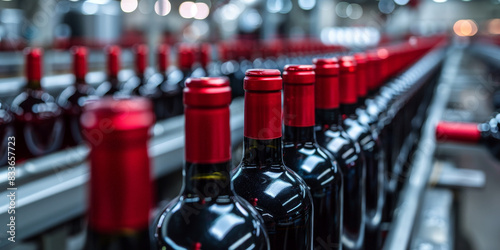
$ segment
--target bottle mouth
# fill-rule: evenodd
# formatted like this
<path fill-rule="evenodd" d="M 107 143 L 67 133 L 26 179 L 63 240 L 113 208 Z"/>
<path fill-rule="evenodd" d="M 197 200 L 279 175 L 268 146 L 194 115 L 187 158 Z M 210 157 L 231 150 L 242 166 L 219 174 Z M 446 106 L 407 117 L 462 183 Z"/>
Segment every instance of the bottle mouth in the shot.
<path fill-rule="evenodd" d="M 314 84 L 315 80 L 315 74 L 313 65 L 286 65 L 284 69 L 283 76 L 283 80 L 285 84 L 305 84 L 309 85 Z"/>
<path fill-rule="evenodd" d="M 339 59 L 340 71 L 343 72 L 355 72 L 357 66 L 355 58 L 352 56 L 343 56 Z"/>
<path fill-rule="evenodd" d="M 200 78 L 188 78 L 185 83 L 184 96 L 184 104 L 189 107 L 217 107 L 228 106 L 231 102 L 231 90 L 228 77 L 202 77 Z"/>
<path fill-rule="evenodd" d="M 83 128 L 89 131 L 93 130 L 106 131 L 110 133 L 114 131 L 126 131 L 144 128 L 150 128 L 153 124 L 155 119 L 152 108 L 152 104 L 150 100 L 142 97 L 106 97 L 99 99 L 88 99 L 84 105 L 84 111 L 80 120 Z"/>
<path fill-rule="evenodd" d="M 314 70 L 317 76 L 338 76 L 339 72 L 339 63 L 337 58 L 316 58 L 313 60 L 314 68 Z"/>
<path fill-rule="evenodd" d="M 282 90 L 282 84 L 281 71 L 274 69 L 251 69 L 246 71 L 246 76 L 244 80 L 244 89 L 247 91 L 278 91 Z"/>

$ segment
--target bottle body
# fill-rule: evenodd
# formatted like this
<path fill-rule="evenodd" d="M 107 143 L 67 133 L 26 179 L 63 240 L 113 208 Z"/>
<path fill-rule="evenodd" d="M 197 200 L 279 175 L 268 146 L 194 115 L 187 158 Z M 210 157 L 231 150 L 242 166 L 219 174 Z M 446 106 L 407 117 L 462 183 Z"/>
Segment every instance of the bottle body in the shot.
<path fill-rule="evenodd" d="M 62 108 L 65 131 L 63 146 L 68 147 L 75 146 L 79 144 L 83 141 L 79 119 L 83 111 L 83 104 L 88 97 L 94 95 L 94 89 L 88 85 L 84 82 L 80 83 L 77 82 L 74 86 L 71 86 L 62 91 L 57 100 L 58 105 Z"/>
<path fill-rule="evenodd" d="M 284 142 L 284 156 L 283 158 L 285 165 L 298 174 L 305 182 L 309 186 L 312 197 L 314 206 L 314 245 L 326 249 L 341 249 L 342 221 L 343 207 L 342 209 L 343 197 L 343 193 L 342 176 L 338 167 L 328 154 L 321 149 L 317 143 L 302 143 Z"/>
<path fill-rule="evenodd" d="M 310 193 L 302 179 L 294 172 L 286 168 L 282 164 L 263 166 L 253 166 L 242 163 L 234 174 L 233 179 L 235 187 L 235 192 L 254 206 L 263 218 L 268 235 L 271 249 L 312 249 L 313 225 L 313 207 Z M 269 147 L 277 144 L 269 141 L 260 141 L 252 144 L 258 147 Z"/>
<path fill-rule="evenodd" d="M 365 200 L 365 182 L 366 176 L 364 158 L 361 147 L 351 139 L 339 124 L 324 122 L 323 117 L 329 117 L 340 122 L 340 115 L 338 111 L 330 110 L 317 110 L 316 109 L 317 123 L 315 128 L 318 144 L 328 150 L 338 162 L 343 176 L 343 198 L 345 202 L 343 204 L 343 228 L 342 243 L 344 249 L 362 249 L 364 239 L 366 219 Z"/>
<path fill-rule="evenodd" d="M 157 249 L 177 249 L 181 247 L 188 249 L 245 249 L 253 247 L 255 249 L 268 249 L 268 241 L 261 217 L 249 203 L 234 194 L 229 177 L 229 173 L 231 166 L 231 162 L 212 164 L 186 164 L 185 172 L 186 176 L 192 176 L 188 181 L 192 184 L 185 184 L 183 194 L 168 204 L 156 223 L 155 234 Z M 193 185 L 193 179 L 198 179 Z"/>

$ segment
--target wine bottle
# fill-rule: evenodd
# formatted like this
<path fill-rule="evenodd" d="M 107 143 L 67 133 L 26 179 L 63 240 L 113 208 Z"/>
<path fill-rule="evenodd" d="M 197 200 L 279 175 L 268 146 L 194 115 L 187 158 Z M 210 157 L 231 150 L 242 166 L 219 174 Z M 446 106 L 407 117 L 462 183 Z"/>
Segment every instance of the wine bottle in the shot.
<path fill-rule="evenodd" d="M 263 217 L 270 241 L 271 249 L 312 249 L 313 238 L 313 204 L 312 197 L 305 182 L 294 172 L 284 165 L 283 161 L 282 140 L 282 98 L 281 94 L 282 86 L 282 81 L 279 70 L 255 70 L 247 70 L 244 82 L 245 96 L 243 158 L 233 176 L 233 180 L 236 193 L 245 199 L 251 202 Z"/>
<path fill-rule="evenodd" d="M 136 76 L 132 77 L 127 81 L 126 85 L 131 88 L 130 93 L 133 95 L 142 95 L 142 90 L 146 84 L 148 77 L 146 74 L 146 71 L 148 63 L 148 56 L 149 50 L 146 44 L 141 44 L 134 47 L 135 57 Z"/>
<path fill-rule="evenodd" d="M 83 110 L 83 105 L 88 97 L 94 95 L 95 90 L 92 86 L 88 85 L 85 79 L 87 72 L 87 49 L 84 47 L 75 47 L 72 49 L 73 59 L 73 71 L 75 78 L 74 84 L 64 89 L 58 97 L 57 100 L 57 104 L 62 108 L 65 130 L 63 145 L 67 147 L 75 146 L 83 141 L 79 120 Z"/>
<path fill-rule="evenodd" d="M 339 90 L 339 61 L 335 58 L 330 59 L 314 59 L 316 77 L 315 90 L 315 112 L 316 120 L 315 130 L 318 143 L 329 151 L 339 163 L 343 177 L 344 190 L 343 221 L 343 227 L 342 244 L 344 249 L 362 249 L 364 240 L 365 228 L 365 165 L 364 158 L 361 147 L 350 138 L 343 127 L 341 115 L 339 108 L 341 99 L 349 98 L 351 102 L 356 103 L 357 99 L 356 90 L 353 89 L 354 95 L 343 97 Z"/>
<path fill-rule="evenodd" d="M 185 164 L 183 172 L 184 178 L 183 188 L 180 195 L 170 203 L 161 214 L 156 224 L 156 229 L 154 235 L 157 249 L 269 249 L 269 243 L 262 218 L 250 203 L 235 194 L 230 177 L 231 165 L 231 148 L 229 114 L 229 105 L 231 101 L 231 91 L 228 78 L 188 78 L 184 92 L 185 114 Z"/>
<path fill-rule="evenodd" d="M 440 121 L 436 127 L 436 140 L 439 142 L 448 142 L 479 145 L 487 146 L 486 147 L 495 158 L 500 159 L 500 137 L 498 132 L 500 123 L 500 115 L 496 115 L 488 121 L 484 123 L 470 123 L 448 122 Z"/>
<path fill-rule="evenodd" d="M 176 70 L 168 72 L 170 49 L 168 45 L 162 43 L 157 50 L 157 60 L 158 72 L 150 77 L 148 79 L 144 88 L 142 88 L 141 95 L 152 99 L 155 113 L 157 119 L 160 120 L 166 119 L 175 115 L 176 114 L 181 114 L 183 109 L 182 98 L 182 89 L 178 81 L 183 77 L 180 71 Z"/>
<path fill-rule="evenodd" d="M 118 74 L 120 70 L 121 64 L 120 58 L 121 56 L 121 50 L 119 46 L 109 46 L 106 51 L 107 55 L 107 65 L 108 73 L 107 80 L 98 86 L 95 93 L 99 96 L 113 95 L 121 90 L 121 84 L 118 78 Z"/>
<path fill-rule="evenodd" d="M 314 247 L 322 249 L 337 249 L 341 248 L 343 187 L 341 173 L 336 160 L 317 144 L 314 130 L 315 120 L 314 92 L 315 74 L 312 65 L 291 65 L 285 67 L 283 72 L 284 92 L 284 119 L 285 127 L 283 139 L 283 160 L 285 165 L 302 177 L 309 187 L 313 198 L 314 210 Z"/>
<path fill-rule="evenodd" d="M 365 58 L 358 54 L 357 57 L 345 56 L 341 57 L 339 62 L 340 66 L 339 87 L 340 96 L 345 98 L 340 98 L 340 108 L 343 119 L 343 126 L 348 135 L 360 146 L 364 156 L 365 162 L 366 179 L 365 188 L 366 209 L 365 246 L 369 246 L 378 249 L 381 245 L 381 233 L 380 229 L 385 197 L 385 160 L 381 143 L 374 135 L 369 126 L 359 122 L 357 112 L 358 106 L 363 106 L 366 99 L 366 85 L 359 80 L 359 78 L 363 79 Z M 362 71 L 358 71 L 358 59 L 362 64 Z M 364 88 L 364 91 L 360 91 L 359 88 Z"/>
<path fill-rule="evenodd" d="M 90 147 L 89 161 L 90 165 L 88 226 L 85 249 L 92 250 L 125 249 L 135 250 L 140 249 L 150 249 L 149 226 L 151 212 L 154 203 L 153 188 L 150 171 L 150 159 L 148 155 L 148 143 L 150 136 L 150 129 L 154 123 L 154 116 L 150 101 L 144 98 L 137 97 L 121 99 L 113 99 L 113 97 L 106 97 L 100 100 L 89 102 L 85 107 L 85 111 L 81 117 L 81 124 L 85 140 Z"/>
<path fill-rule="evenodd" d="M 16 142 L 20 142 L 16 146 L 16 159 L 22 160 L 47 154 L 56 151 L 61 147 L 64 133 L 64 124 L 61 116 L 62 112 L 61 108 L 57 105 L 53 97 L 42 89 L 41 83 L 42 75 L 42 63 L 43 51 L 39 48 L 26 49 L 26 70 L 27 84 L 23 92 L 16 96 L 12 102 L 11 109 L 14 115 L 15 122 L 14 125 L 16 132 Z"/>

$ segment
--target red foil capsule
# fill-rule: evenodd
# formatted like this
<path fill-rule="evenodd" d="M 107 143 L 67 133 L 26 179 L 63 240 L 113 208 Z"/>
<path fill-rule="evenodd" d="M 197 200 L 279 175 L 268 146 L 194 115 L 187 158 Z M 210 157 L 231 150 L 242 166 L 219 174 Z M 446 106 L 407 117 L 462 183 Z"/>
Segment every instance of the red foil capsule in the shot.
<path fill-rule="evenodd" d="M 284 122 L 286 126 L 301 127 L 307 127 L 314 126 L 315 122 L 315 105 L 314 98 L 315 90 L 314 86 L 315 80 L 315 73 L 312 65 L 286 65 L 283 73 L 284 93 Z"/>
<path fill-rule="evenodd" d="M 35 81 L 40 81 L 42 76 L 42 70 L 43 50 L 40 48 L 30 48 L 25 51 L 26 57 L 26 75 L 28 82 Z"/>
<path fill-rule="evenodd" d="M 335 109 L 339 107 L 340 100 L 339 91 L 339 64 L 337 58 L 331 58 L 327 59 L 313 59 L 315 74 L 315 109 Z"/>
<path fill-rule="evenodd" d="M 147 45 L 141 44 L 142 45 L 138 45 L 135 47 L 136 61 L 135 60 L 137 73 L 139 75 L 143 75 L 147 67 L 148 61 L 147 63 L 148 53 L 149 51 Z"/>
<path fill-rule="evenodd" d="M 230 125 L 229 121 L 230 117 L 229 105 L 231 102 L 231 90 L 228 79 L 224 77 L 204 77 L 202 78 L 190 78 L 186 80 L 186 86 L 184 90 L 185 118 L 185 158 L 187 162 L 194 163 L 205 164 L 226 162 L 231 159 L 231 148 Z"/>
<path fill-rule="evenodd" d="M 206 68 L 207 67 L 211 60 L 211 52 L 212 52 L 210 44 L 205 43 L 201 45 L 200 52 L 200 58 L 199 58 L 201 66 L 204 68 Z"/>
<path fill-rule="evenodd" d="M 86 104 L 80 121 L 83 129 L 83 135 L 90 147 L 90 173 L 89 208 L 88 212 L 89 220 L 89 227 L 99 232 L 110 233 L 129 229 L 136 230 L 147 228 L 153 203 L 152 181 L 150 175 L 150 160 L 148 154 L 148 141 L 150 137 L 150 129 L 154 122 L 154 116 L 151 102 L 144 98 L 116 99 L 108 97 Z"/>
<path fill-rule="evenodd" d="M 265 140 L 275 139 L 282 136 L 282 104 L 281 100 L 282 80 L 280 71 L 271 69 L 253 69 L 247 71 L 244 81 L 245 96 L 244 127 L 244 136 L 252 139 Z"/>
<path fill-rule="evenodd" d="M 178 64 L 180 69 L 183 70 L 191 70 L 195 62 L 195 54 L 193 48 L 190 47 L 186 45 L 180 45 L 178 51 Z"/>
<path fill-rule="evenodd" d="M 379 85 L 380 78 L 379 73 L 380 75 L 380 69 L 379 65 L 380 59 L 377 54 L 376 51 L 370 51 L 366 53 L 367 59 L 366 69 L 367 73 L 367 83 L 366 81 L 368 91 L 374 91 Z"/>
<path fill-rule="evenodd" d="M 121 50 L 119 46 L 110 46 L 107 51 L 108 61 L 107 60 L 108 66 L 108 72 L 109 76 L 113 77 L 117 77 L 120 69 L 121 67 L 121 59 L 120 61 L 121 54 Z"/>
<path fill-rule="evenodd" d="M 168 68 L 169 64 L 170 51 L 170 47 L 169 46 L 165 44 L 161 44 L 158 48 L 158 70 L 161 72 L 166 72 Z"/>
<path fill-rule="evenodd" d="M 379 73 L 377 88 L 382 86 L 388 79 L 391 76 L 390 73 L 389 55 L 389 51 L 385 48 L 381 48 L 377 50 L 377 55 L 379 59 Z"/>
<path fill-rule="evenodd" d="M 357 66 L 356 74 L 357 92 L 358 97 L 364 98 L 367 94 L 367 59 L 365 54 L 363 53 L 357 53 L 353 55 L 355 59 Z"/>
<path fill-rule="evenodd" d="M 356 80 L 356 71 L 357 65 L 354 57 L 350 56 L 344 56 L 339 59 L 340 71 L 339 83 L 340 101 L 341 104 L 357 104 L 358 96 Z"/>
<path fill-rule="evenodd" d="M 87 57 L 88 53 L 86 48 L 82 46 L 78 46 L 80 47 L 75 47 L 72 49 L 73 59 L 73 69 L 76 79 L 82 80 L 86 78 L 85 77 L 87 73 Z"/>
<path fill-rule="evenodd" d="M 478 143 L 481 137 L 481 133 L 478 128 L 478 124 L 472 123 L 467 123 L 445 122 L 439 122 L 436 128 L 436 140 L 443 142 L 451 141 L 449 142 L 472 143 Z"/>

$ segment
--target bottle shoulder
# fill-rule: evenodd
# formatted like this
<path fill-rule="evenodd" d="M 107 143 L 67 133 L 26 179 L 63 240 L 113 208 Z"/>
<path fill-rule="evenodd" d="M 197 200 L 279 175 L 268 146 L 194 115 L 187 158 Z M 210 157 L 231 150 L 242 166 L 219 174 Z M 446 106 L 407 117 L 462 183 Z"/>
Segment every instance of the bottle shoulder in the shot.
<path fill-rule="evenodd" d="M 69 86 L 62 91 L 57 98 L 57 104 L 64 109 L 70 109 L 75 106 L 82 107 L 84 103 L 86 97 L 93 95 L 95 90 L 90 86 Z"/>
<path fill-rule="evenodd" d="M 298 174 L 304 180 L 311 190 L 330 188 L 340 182 L 341 174 L 337 162 L 333 156 L 320 147 L 317 143 L 310 143 L 312 144 L 296 145 L 285 144 L 284 147 L 284 157 L 283 157 L 285 165 Z"/>
<path fill-rule="evenodd" d="M 244 199 L 251 202 L 263 217 L 266 222 L 272 221 L 276 222 L 293 220 L 307 216 L 312 212 L 312 197 L 308 187 L 302 178 L 293 171 L 286 167 L 276 168 L 268 167 L 267 169 L 249 168 L 240 165 L 233 176 L 233 183 L 236 193 Z"/>
<path fill-rule="evenodd" d="M 364 166 L 364 161 L 360 145 L 349 137 L 349 136 L 345 131 L 339 130 L 332 130 L 328 129 L 326 130 L 317 132 L 317 138 L 320 145 L 333 155 L 338 162 L 343 172 L 345 168 L 353 166 Z"/>
<path fill-rule="evenodd" d="M 235 195 L 221 202 L 211 202 L 201 203 L 198 201 L 181 197 L 173 201 L 166 207 L 156 225 L 156 231 L 155 235 L 160 246 L 172 246 L 183 247 L 189 249 L 195 244 L 201 244 L 202 249 L 227 249 L 232 246 L 238 248 L 246 248 L 254 244 L 260 249 L 267 249 L 267 239 L 262 220 L 254 209 L 247 203 L 241 202 Z"/>
<path fill-rule="evenodd" d="M 36 116 L 40 118 L 51 118 L 60 114 L 61 110 L 59 106 L 55 102 L 53 97 L 49 94 L 41 90 L 28 90 L 21 93 L 13 99 L 11 107 L 12 112 L 17 119 L 23 120 L 23 117 L 27 115 L 31 117 Z"/>

